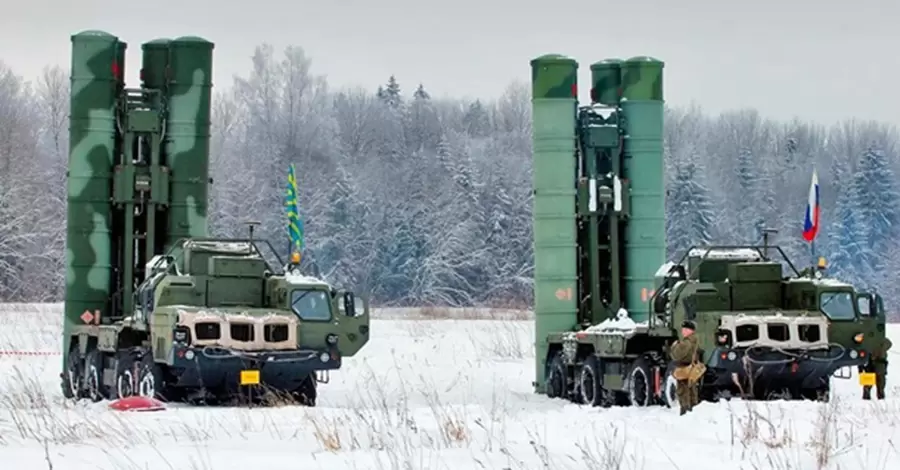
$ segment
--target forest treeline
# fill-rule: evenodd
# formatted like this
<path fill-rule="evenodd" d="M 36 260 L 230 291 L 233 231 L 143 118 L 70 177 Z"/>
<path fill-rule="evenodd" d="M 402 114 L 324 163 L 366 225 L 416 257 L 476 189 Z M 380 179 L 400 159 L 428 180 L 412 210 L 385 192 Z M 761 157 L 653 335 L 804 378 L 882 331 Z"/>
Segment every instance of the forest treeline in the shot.
<path fill-rule="evenodd" d="M 331 89 L 300 46 L 278 51 L 267 45 L 258 47 L 245 75 L 216 90 L 212 113 L 210 229 L 216 235 L 245 235 L 248 219 L 263 223 L 257 230 L 284 254 L 287 248 L 283 202 L 288 164 L 295 163 L 307 247 L 303 262 L 329 280 L 369 295 L 377 305 L 530 305 L 532 301 L 531 194 L 531 129 L 529 84 L 515 81 L 494 101 L 432 98 L 426 84 L 403 82 L 403 77 L 388 77 L 379 89 Z M 889 311 L 900 301 L 900 287 L 892 280 L 900 265 L 900 239 L 897 235 L 900 197 L 896 175 L 900 161 L 897 128 L 887 124 L 852 118 L 829 127 L 811 122 L 770 120 L 751 108 L 714 115 L 695 107 L 667 107 L 665 121 L 667 232 L 670 259 L 696 243 L 759 243 L 763 227 L 779 231 L 772 237 L 802 269 L 814 259 L 800 232 L 813 167 L 819 171 L 823 227 L 816 244 L 816 253 L 827 258 L 831 274 L 883 294 Z M 0 61 L 0 301 L 59 301 L 64 291 L 68 87 L 68 71 L 52 66 L 33 79 L 21 77 Z"/>

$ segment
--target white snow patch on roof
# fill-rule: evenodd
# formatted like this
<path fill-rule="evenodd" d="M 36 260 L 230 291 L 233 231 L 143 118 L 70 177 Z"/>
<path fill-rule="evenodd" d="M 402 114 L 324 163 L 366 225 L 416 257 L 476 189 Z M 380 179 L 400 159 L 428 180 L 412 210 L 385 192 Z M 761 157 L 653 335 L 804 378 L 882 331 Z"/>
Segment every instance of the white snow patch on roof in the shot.
<path fill-rule="evenodd" d="M 662 264 L 655 274 L 655 277 L 663 277 L 667 276 L 669 271 L 672 267 L 676 266 L 676 263 L 670 261 Z M 674 272 L 673 275 L 677 275 Z"/>
<path fill-rule="evenodd" d="M 292 284 L 311 285 L 329 285 L 326 281 L 318 278 L 301 274 L 295 273 L 287 271 L 284 276 L 286 281 Z"/>
<path fill-rule="evenodd" d="M 645 322 L 634 322 L 626 309 L 620 308 L 617 313 L 616 317 L 608 319 L 596 325 L 592 326 L 582 331 L 589 332 L 593 332 L 609 334 L 609 333 L 632 334 L 639 328 L 645 328 L 649 325 Z"/>
<path fill-rule="evenodd" d="M 611 115 L 617 111 L 617 108 L 600 104 L 595 104 L 591 106 L 591 110 L 598 115 L 603 117 L 604 119 L 608 119 Z"/>
<path fill-rule="evenodd" d="M 748 248 L 732 249 L 728 249 L 714 248 L 710 249 L 696 248 L 689 251 L 689 256 L 694 257 L 705 257 L 705 259 L 736 259 L 734 260 L 744 259 L 761 260 L 761 255 L 757 250 Z"/>
<path fill-rule="evenodd" d="M 222 241 L 188 240 L 184 245 L 185 249 L 210 252 L 224 254 L 245 254 L 256 253 L 256 249 L 251 249 L 252 245 L 248 242 Z"/>

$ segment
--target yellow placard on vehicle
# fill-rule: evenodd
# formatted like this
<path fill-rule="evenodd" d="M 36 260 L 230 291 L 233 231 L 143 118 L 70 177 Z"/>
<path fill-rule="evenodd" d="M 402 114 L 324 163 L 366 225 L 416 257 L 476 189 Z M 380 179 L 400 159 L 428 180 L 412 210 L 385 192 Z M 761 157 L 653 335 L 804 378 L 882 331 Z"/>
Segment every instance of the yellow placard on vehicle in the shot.
<path fill-rule="evenodd" d="M 876 386 L 876 374 L 869 372 L 860 372 L 859 375 L 859 384 L 862 386 Z"/>
<path fill-rule="evenodd" d="M 260 382 L 260 372 L 257 370 L 242 370 L 240 373 L 240 385 L 258 385 Z"/>

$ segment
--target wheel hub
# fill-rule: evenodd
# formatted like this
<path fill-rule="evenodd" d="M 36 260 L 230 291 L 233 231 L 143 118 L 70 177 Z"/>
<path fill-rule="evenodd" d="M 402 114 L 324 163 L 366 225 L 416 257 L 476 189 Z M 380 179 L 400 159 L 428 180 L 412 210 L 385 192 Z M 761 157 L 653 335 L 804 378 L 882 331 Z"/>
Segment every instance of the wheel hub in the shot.
<path fill-rule="evenodd" d="M 155 381 L 153 375 L 148 373 L 149 374 L 144 374 L 140 381 L 139 386 L 139 395 L 150 398 L 153 398 L 155 395 Z"/>
<path fill-rule="evenodd" d="M 118 396 L 122 398 L 134 395 L 133 394 L 133 384 L 134 382 L 133 375 L 130 370 L 124 370 L 121 374 L 117 379 L 116 383 Z"/>
<path fill-rule="evenodd" d="M 580 377 L 580 390 L 583 403 L 588 404 L 593 403 L 595 398 L 595 384 L 596 382 L 593 375 L 593 371 L 586 367 L 582 367 Z"/>
<path fill-rule="evenodd" d="M 643 369 L 635 368 L 631 374 L 629 390 L 629 398 L 633 406 L 648 406 L 649 389 L 649 385 L 647 377 Z"/>

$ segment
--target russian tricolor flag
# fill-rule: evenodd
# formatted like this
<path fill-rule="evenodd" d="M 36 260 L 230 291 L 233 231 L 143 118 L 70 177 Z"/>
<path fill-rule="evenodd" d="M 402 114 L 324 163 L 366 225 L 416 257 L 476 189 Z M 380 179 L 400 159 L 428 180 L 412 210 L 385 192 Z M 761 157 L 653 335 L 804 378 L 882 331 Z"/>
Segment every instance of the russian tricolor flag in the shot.
<path fill-rule="evenodd" d="M 808 196 L 808 200 L 803 229 L 803 238 L 808 242 L 812 242 L 818 234 L 820 226 L 819 184 L 816 170 L 814 169 Z"/>

